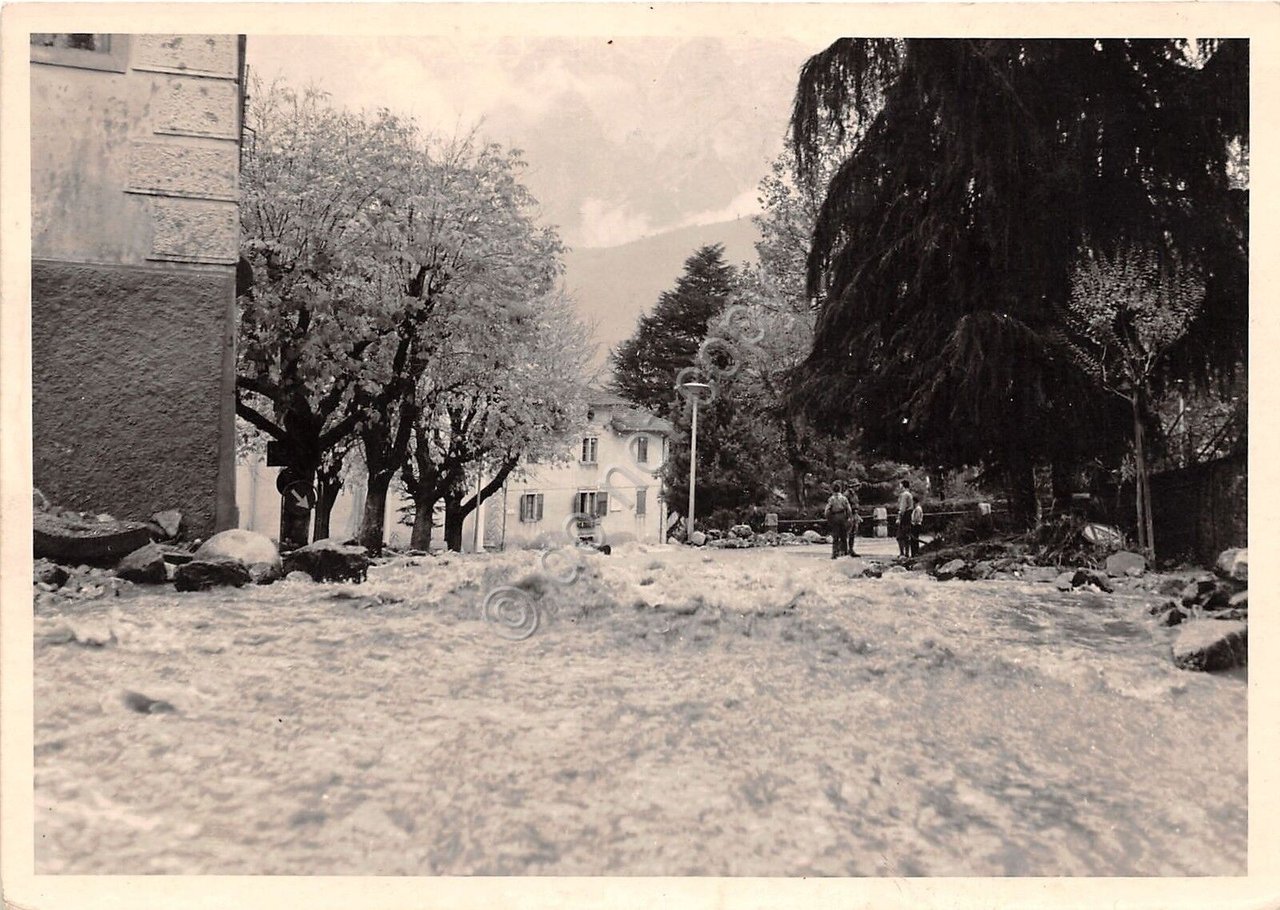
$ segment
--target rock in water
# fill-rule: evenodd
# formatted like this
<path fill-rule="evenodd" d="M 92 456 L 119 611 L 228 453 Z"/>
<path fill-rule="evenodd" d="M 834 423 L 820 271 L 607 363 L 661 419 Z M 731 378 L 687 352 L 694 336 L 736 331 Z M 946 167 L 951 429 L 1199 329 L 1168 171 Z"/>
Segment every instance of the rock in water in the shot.
<path fill-rule="evenodd" d="M 119 577 L 136 583 L 153 584 L 162 584 L 168 580 L 164 552 L 153 542 L 126 555 L 117 566 L 116 573 Z"/>
<path fill-rule="evenodd" d="M 174 575 L 175 588 L 179 591 L 199 591 L 219 586 L 232 586 L 237 587 L 250 583 L 252 579 L 248 569 L 242 562 L 232 557 L 216 557 L 199 558 L 178 567 Z"/>
<path fill-rule="evenodd" d="M 1174 664 L 1183 669 L 1213 672 L 1247 665 L 1247 622 L 1232 620 L 1208 620 L 1200 619 L 1183 623 L 1180 633 L 1172 648 Z"/>
<path fill-rule="evenodd" d="M 1106 573 L 1097 570 L 1085 568 L 1078 568 L 1072 575 L 1072 587 L 1079 587 L 1090 584 L 1094 585 L 1104 592 L 1110 593 L 1114 590 Z"/>
<path fill-rule="evenodd" d="M 280 556 L 275 544 L 270 538 L 256 532 L 239 529 L 233 529 L 217 533 L 204 542 L 195 552 L 195 558 L 199 560 L 213 558 L 230 558 L 237 559 L 247 567 L 259 563 L 280 565 Z"/>
<path fill-rule="evenodd" d="M 33 565 L 33 583 L 41 583 L 49 585 L 55 589 L 64 586 L 71 574 L 63 567 L 44 559 L 37 559 Z"/>
<path fill-rule="evenodd" d="M 1214 570 L 1221 576 L 1242 583 L 1247 583 L 1248 557 L 1246 548 L 1233 548 L 1222 552 L 1219 556 Z"/>
<path fill-rule="evenodd" d="M 181 512 L 175 509 L 158 512 L 151 516 L 151 520 L 160 527 L 164 534 L 166 539 L 174 539 L 178 537 L 181 528 L 182 516 Z"/>
<path fill-rule="evenodd" d="M 146 524 L 132 521 L 99 521 L 41 511 L 33 511 L 33 540 L 35 556 L 76 564 L 111 564 L 150 542 L 150 535 Z"/>
<path fill-rule="evenodd" d="M 936 574 L 937 579 L 941 581 L 949 580 L 955 577 L 965 569 L 966 564 L 964 560 L 960 559 L 954 559 L 945 563 L 938 567 Z"/>
<path fill-rule="evenodd" d="M 1112 577 L 1120 577 L 1134 574 L 1133 569 L 1139 575 L 1146 571 L 1146 559 L 1140 554 L 1127 551 L 1120 551 L 1109 556 L 1106 561 L 1105 568 L 1108 575 Z"/>
<path fill-rule="evenodd" d="M 171 713 L 176 713 L 176 708 L 169 702 L 159 699 L 154 699 L 137 692 L 125 691 L 122 698 L 124 705 L 128 708 L 138 713 L 148 714 Z"/>
<path fill-rule="evenodd" d="M 364 546 L 346 544 L 334 539 L 323 539 L 292 551 L 284 557 L 283 568 L 285 573 L 300 571 L 307 573 L 316 581 L 364 581 L 371 561 Z"/>
<path fill-rule="evenodd" d="M 743 524 L 733 525 L 730 532 L 735 536 L 744 540 L 752 538 L 754 533 L 750 526 Z"/>

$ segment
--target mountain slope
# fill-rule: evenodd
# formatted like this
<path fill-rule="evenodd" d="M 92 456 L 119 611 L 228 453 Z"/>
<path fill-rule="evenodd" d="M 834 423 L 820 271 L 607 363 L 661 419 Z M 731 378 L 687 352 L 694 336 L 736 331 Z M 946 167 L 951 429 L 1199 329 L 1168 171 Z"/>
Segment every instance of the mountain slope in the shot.
<path fill-rule="evenodd" d="M 716 224 L 683 228 L 614 247 L 571 250 L 565 257 L 565 283 L 584 319 L 593 324 L 597 350 L 593 364 L 606 365 L 608 350 L 633 333 L 639 317 L 650 310 L 663 292 L 673 287 L 683 270 L 685 260 L 702 246 L 721 242 L 725 249 L 725 261 L 733 265 L 757 261 L 754 245 L 760 235 L 748 217 Z"/>

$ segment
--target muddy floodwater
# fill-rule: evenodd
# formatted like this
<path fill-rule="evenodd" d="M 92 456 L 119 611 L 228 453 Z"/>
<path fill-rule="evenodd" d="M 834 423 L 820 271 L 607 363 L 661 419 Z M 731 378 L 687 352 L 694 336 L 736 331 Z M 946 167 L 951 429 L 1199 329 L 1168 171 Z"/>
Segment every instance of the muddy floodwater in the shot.
<path fill-rule="evenodd" d="M 194 594 L 130 587 L 119 597 L 80 601 L 41 597 L 35 615 L 36 873 L 423 875 L 1048 876 L 1244 875 L 1246 868 L 1246 684 L 1243 677 L 1180 672 L 1168 659 L 1170 636 L 1145 614 L 1154 595 L 1059 593 L 1050 585 L 1007 581 L 939 583 L 919 574 L 850 579 L 837 563 L 774 551 L 705 552 L 630 545 L 609 556 L 584 557 L 589 568 L 574 584 L 526 583 L 545 618 L 531 639 L 509 642 L 479 618 L 484 592 L 527 577 L 539 564 L 533 552 L 428 558 L 374 568 L 366 585 L 296 583 Z"/>

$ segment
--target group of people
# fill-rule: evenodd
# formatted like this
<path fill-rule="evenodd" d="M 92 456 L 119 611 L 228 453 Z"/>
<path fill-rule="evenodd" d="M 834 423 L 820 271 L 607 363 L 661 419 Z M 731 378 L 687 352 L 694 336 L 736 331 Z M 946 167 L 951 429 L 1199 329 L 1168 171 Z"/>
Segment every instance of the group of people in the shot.
<path fill-rule="evenodd" d="M 832 492 L 825 506 L 824 513 L 832 540 L 832 560 L 845 555 L 857 557 L 854 545 L 862 519 L 858 512 L 858 499 L 852 483 L 847 489 L 842 481 L 836 480 L 832 486 Z M 902 480 L 897 502 L 898 509 L 897 536 L 900 557 L 913 557 L 919 554 L 920 538 L 924 516 L 922 504 L 917 503 L 907 480 Z"/>

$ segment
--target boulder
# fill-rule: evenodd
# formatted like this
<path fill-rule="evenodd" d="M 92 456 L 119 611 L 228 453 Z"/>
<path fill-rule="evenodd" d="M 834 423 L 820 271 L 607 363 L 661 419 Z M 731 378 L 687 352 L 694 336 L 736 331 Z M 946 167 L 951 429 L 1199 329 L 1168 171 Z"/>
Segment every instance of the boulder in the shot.
<path fill-rule="evenodd" d="M 1204 610 L 1211 611 L 1225 610 L 1229 607 L 1232 596 L 1236 593 L 1236 587 L 1223 584 L 1217 586 L 1202 599 L 1201 606 Z"/>
<path fill-rule="evenodd" d="M 230 586 L 237 587 L 250 583 L 252 579 L 246 566 L 240 560 L 230 557 L 212 556 L 207 558 L 197 558 L 177 568 L 174 575 L 174 585 L 179 592 L 200 591 L 219 586 Z"/>
<path fill-rule="evenodd" d="M 1248 595 L 1247 589 L 1238 592 L 1231 597 L 1228 603 L 1229 609 L 1240 609 L 1247 610 L 1248 602 Z"/>
<path fill-rule="evenodd" d="M 1082 567 L 1075 570 L 1071 579 L 1071 584 L 1073 588 L 1092 584 L 1104 592 L 1111 593 L 1114 589 L 1107 574 L 1101 571 Z"/>
<path fill-rule="evenodd" d="M 1247 569 L 1248 563 L 1247 548 L 1234 548 L 1223 551 L 1219 556 L 1214 570 L 1219 576 L 1238 582 L 1247 583 Z"/>
<path fill-rule="evenodd" d="M 730 533 L 737 538 L 745 540 L 752 538 L 754 536 L 754 532 L 751 527 L 745 524 L 734 525 L 730 530 Z"/>
<path fill-rule="evenodd" d="M 283 581 L 293 583 L 311 583 L 315 581 L 308 573 L 301 571 L 290 571 L 285 577 Z"/>
<path fill-rule="evenodd" d="M 46 559 L 37 559 L 33 565 L 33 583 L 46 584 L 56 589 L 62 587 L 70 577 L 68 570 Z"/>
<path fill-rule="evenodd" d="M 1169 577 L 1160 580 L 1154 591 L 1161 596 L 1180 596 L 1185 584 L 1181 579 L 1174 577 Z"/>
<path fill-rule="evenodd" d="M 57 514 L 50 511 L 33 511 L 33 544 L 35 557 L 77 564 L 113 564 L 126 555 L 150 542 L 150 536 L 146 524 L 139 522 L 110 520 L 104 521 L 75 515 Z"/>
<path fill-rule="evenodd" d="M 1180 598 L 1183 604 L 1188 606 L 1199 603 L 1210 595 L 1217 586 L 1217 582 L 1210 576 L 1205 576 L 1186 583 L 1180 591 Z"/>
<path fill-rule="evenodd" d="M 132 582 L 147 584 L 162 584 L 168 581 L 164 552 L 154 542 L 148 544 L 126 555 L 116 567 L 116 576 Z"/>
<path fill-rule="evenodd" d="M 1247 624 L 1242 621 L 1193 620 L 1183 624 L 1180 632 L 1172 647 L 1172 654 L 1175 665 L 1182 669 L 1214 672 L 1247 665 Z"/>
<path fill-rule="evenodd" d="M 1179 606 L 1172 606 L 1160 617 L 1159 624 L 1165 626 L 1172 627 L 1180 624 L 1186 619 L 1188 614 Z"/>
<path fill-rule="evenodd" d="M 823 542 L 823 536 L 813 529 L 803 531 L 802 538 L 809 543 L 818 543 Z"/>
<path fill-rule="evenodd" d="M 295 571 L 305 572 L 317 581 L 364 581 L 371 561 L 364 547 L 346 543 L 330 538 L 317 541 L 292 551 L 283 558 L 283 569 L 286 574 Z"/>
<path fill-rule="evenodd" d="M 1119 577 L 1126 576 L 1137 577 L 1146 571 L 1146 558 L 1140 554 L 1129 551 L 1120 551 L 1110 555 L 1105 562 L 1105 569 L 1107 574 L 1112 577 Z"/>
<path fill-rule="evenodd" d="M 1055 577 L 1053 582 L 1056 589 L 1062 591 L 1070 591 L 1074 586 L 1074 579 L 1075 573 L 1072 569 L 1060 573 Z"/>
<path fill-rule="evenodd" d="M 238 560 L 246 566 L 261 563 L 272 563 L 279 565 L 280 555 L 274 542 L 266 536 L 256 532 L 239 529 L 231 529 L 215 534 L 197 548 L 194 557 L 197 561 L 213 558 L 230 558 Z"/>
<path fill-rule="evenodd" d="M 688 543 L 694 546 L 702 546 L 706 544 L 708 539 L 707 535 L 703 532 L 699 531 L 693 531 L 688 537 Z"/>
<path fill-rule="evenodd" d="M 707 548 L 722 549 L 728 548 L 733 541 L 725 539 L 711 539 L 706 544 Z"/>
<path fill-rule="evenodd" d="M 983 560 L 976 563 L 973 568 L 973 579 L 984 580 L 992 578 L 996 574 L 996 569 L 992 562 Z"/>
<path fill-rule="evenodd" d="M 174 539 L 178 537 L 181 527 L 182 513 L 176 509 L 158 512 L 152 515 L 151 519 L 162 531 L 165 539 Z"/>
<path fill-rule="evenodd" d="M 253 563 L 247 567 L 251 580 L 257 585 L 268 585 L 280 580 L 283 576 L 281 563 Z"/>
<path fill-rule="evenodd" d="M 954 578 L 965 569 L 966 565 L 965 561 L 961 559 L 953 559 L 939 566 L 936 571 L 936 577 L 941 581 L 945 581 Z"/>

